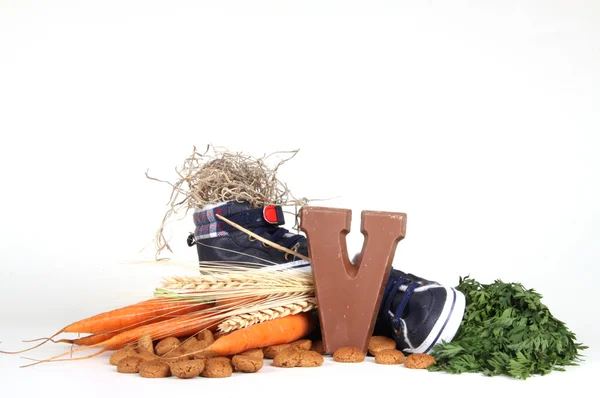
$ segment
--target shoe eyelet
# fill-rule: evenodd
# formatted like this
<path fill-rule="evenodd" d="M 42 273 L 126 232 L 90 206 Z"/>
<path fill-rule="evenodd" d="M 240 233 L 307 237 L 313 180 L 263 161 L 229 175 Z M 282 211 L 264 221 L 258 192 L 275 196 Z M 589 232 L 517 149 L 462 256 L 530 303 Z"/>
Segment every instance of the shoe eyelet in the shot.
<path fill-rule="evenodd" d="M 262 241 L 262 246 L 266 248 L 269 248 L 269 245 L 268 245 L 263 242 Z"/>
<path fill-rule="evenodd" d="M 248 240 L 252 242 L 257 240 L 255 239 L 257 238 L 251 237 L 253 236 L 248 235 Z"/>
<path fill-rule="evenodd" d="M 286 252 L 284 256 L 285 260 L 288 261 L 289 261 L 289 256 L 288 258 L 289 254 L 289 253 Z"/>

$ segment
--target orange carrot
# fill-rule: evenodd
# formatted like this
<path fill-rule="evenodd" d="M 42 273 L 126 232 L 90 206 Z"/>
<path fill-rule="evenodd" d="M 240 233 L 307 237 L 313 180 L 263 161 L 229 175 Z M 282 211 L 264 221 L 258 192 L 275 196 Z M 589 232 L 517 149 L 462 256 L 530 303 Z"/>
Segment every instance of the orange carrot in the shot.
<path fill-rule="evenodd" d="M 129 344 L 136 342 L 143 334 L 149 334 L 153 340 L 160 339 L 169 336 L 181 337 L 197 333 L 208 328 L 215 330 L 217 322 L 211 318 L 210 314 L 198 313 L 200 314 L 184 315 L 179 317 L 141 326 L 133 329 L 122 332 L 104 341 L 98 343 L 72 350 L 45 360 L 37 361 L 31 364 L 22 366 L 26 367 L 45 362 L 50 362 L 66 360 L 80 360 L 93 357 L 110 350 L 120 349 Z M 64 359 L 56 359 L 66 355 L 73 354 L 87 349 L 103 347 L 93 354 L 83 357 Z"/>
<path fill-rule="evenodd" d="M 316 320 L 313 314 L 308 312 L 304 312 L 267 321 L 234 331 L 229 334 L 225 335 L 217 340 L 203 351 L 210 355 L 224 356 L 233 355 L 252 349 L 293 342 L 311 333 L 316 325 Z"/>
<path fill-rule="evenodd" d="M 163 320 L 167 317 L 173 317 L 190 313 L 208 308 L 209 304 L 194 303 L 190 301 L 182 301 L 160 298 L 155 298 L 131 305 L 99 314 L 73 323 L 65 327 L 61 332 L 90 333 L 109 332 L 121 330 L 133 326 L 138 326 L 149 323 Z"/>
<path fill-rule="evenodd" d="M 109 339 L 89 347 L 104 346 L 110 349 L 119 348 L 127 344 L 138 341 L 143 334 L 149 334 L 154 341 L 169 336 L 180 337 L 197 333 L 212 326 L 211 322 L 206 320 L 206 314 L 184 316 L 138 327 L 134 329 L 123 332 Z"/>
<path fill-rule="evenodd" d="M 95 334 L 104 333 L 114 333 L 113 338 L 120 332 L 130 330 L 140 326 L 151 324 L 171 319 L 175 319 L 183 315 L 204 310 L 212 306 L 214 304 L 198 303 L 190 301 L 176 300 L 164 298 L 154 298 L 134 304 L 98 314 L 91 317 L 80 320 L 65 327 L 35 346 L 23 350 L 11 352 L 9 351 L 0 351 L 0 353 L 9 354 L 14 354 L 26 352 L 36 348 L 50 341 L 56 342 L 72 342 L 68 339 L 54 341 L 53 338 L 62 333 L 91 333 Z M 104 341 L 97 337 L 95 339 L 83 340 L 84 345 L 90 345 L 90 340 L 94 346 L 96 342 Z M 73 343 L 77 344 L 74 339 Z"/>
<path fill-rule="evenodd" d="M 80 346 L 88 346 L 101 343 L 119 334 L 116 332 L 111 333 L 107 332 L 103 332 L 99 333 L 93 334 L 76 339 L 63 339 L 55 341 L 57 343 L 65 343 L 72 344 Z"/>

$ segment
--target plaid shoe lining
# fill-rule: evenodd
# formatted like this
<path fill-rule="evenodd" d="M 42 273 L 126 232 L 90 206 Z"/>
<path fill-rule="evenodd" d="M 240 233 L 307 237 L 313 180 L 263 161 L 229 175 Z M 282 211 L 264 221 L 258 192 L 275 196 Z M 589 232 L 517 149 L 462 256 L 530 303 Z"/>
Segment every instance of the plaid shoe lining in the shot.
<path fill-rule="evenodd" d="M 209 205 L 205 206 L 202 210 L 198 210 L 194 212 L 193 219 L 196 226 L 194 234 L 195 240 L 198 240 L 230 235 L 224 228 L 227 224 L 217 219 L 216 214 L 227 216 L 230 214 L 230 207 L 227 201 L 219 204 Z"/>

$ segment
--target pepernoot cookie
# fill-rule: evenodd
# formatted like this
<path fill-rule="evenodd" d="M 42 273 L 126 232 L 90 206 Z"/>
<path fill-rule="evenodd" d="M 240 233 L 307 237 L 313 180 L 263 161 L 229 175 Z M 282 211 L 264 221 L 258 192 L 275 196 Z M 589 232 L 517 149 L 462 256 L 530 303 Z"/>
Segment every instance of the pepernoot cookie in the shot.
<path fill-rule="evenodd" d="M 322 340 L 318 340 L 314 342 L 313 341 L 311 348 L 311 350 L 321 354 L 323 355 L 326 354 L 323 342 Z"/>
<path fill-rule="evenodd" d="M 223 378 L 232 376 L 233 370 L 230 359 L 226 357 L 215 357 L 206 359 L 203 371 L 201 372 L 200 376 L 210 378 Z"/>
<path fill-rule="evenodd" d="M 166 337 L 158 342 L 155 347 L 155 352 L 156 354 L 161 356 L 175 349 L 180 346 L 180 341 L 178 338 L 174 337 Z"/>
<path fill-rule="evenodd" d="M 263 349 L 257 348 L 256 349 L 252 349 L 244 352 L 239 355 L 241 355 L 262 360 L 264 358 L 264 354 L 262 350 Z"/>
<path fill-rule="evenodd" d="M 404 366 L 408 368 L 415 369 L 425 369 L 437 362 L 434 357 L 428 354 L 423 354 L 415 353 L 407 356 L 404 362 Z"/>
<path fill-rule="evenodd" d="M 300 354 L 302 350 L 296 349 L 298 348 L 289 347 L 277 353 L 273 359 L 272 365 L 277 367 L 288 368 L 296 367 L 300 361 Z"/>
<path fill-rule="evenodd" d="M 368 351 L 370 355 L 374 356 L 380 351 L 388 349 L 396 349 L 396 343 L 393 339 L 383 336 L 372 336 L 369 341 L 368 347 Z"/>
<path fill-rule="evenodd" d="M 339 362 L 354 363 L 363 362 L 365 358 L 365 354 L 362 351 L 355 347 L 342 347 L 337 350 L 333 353 L 333 357 L 334 361 Z"/>
<path fill-rule="evenodd" d="M 274 359 L 277 354 L 282 351 L 286 349 L 290 348 L 290 344 L 278 344 L 280 345 L 276 345 L 265 347 L 263 349 L 264 357 L 270 359 Z"/>
<path fill-rule="evenodd" d="M 193 336 L 191 336 L 181 341 L 181 343 L 179 347 L 178 348 L 182 350 L 184 352 L 192 352 L 192 349 L 200 342 Z"/>
<path fill-rule="evenodd" d="M 120 361 L 124 358 L 132 356 L 136 356 L 139 354 L 132 348 L 123 348 L 123 349 L 115 351 L 111 356 L 109 360 L 110 364 L 116 366 L 117 366 Z"/>
<path fill-rule="evenodd" d="M 179 378 L 183 379 L 187 379 L 199 376 L 204 369 L 205 365 L 205 361 L 201 359 L 196 359 L 194 360 L 187 360 L 174 363 L 170 364 L 171 374 Z"/>
<path fill-rule="evenodd" d="M 232 363 L 236 370 L 246 373 L 254 373 L 259 371 L 263 366 L 263 359 L 261 358 L 252 357 L 244 355 L 234 355 L 232 359 Z"/>
<path fill-rule="evenodd" d="M 144 362 L 147 361 L 155 359 L 159 359 L 158 358 L 156 355 L 148 353 L 149 352 L 142 352 L 137 354 L 134 356 L 141 358 Z"/>
<path fill-rule="evenodd" d="M 185 352 L 184 352 L 180 347 L 168 352 L 161 356 L 161 359 L 170 364 L 187 360 L 195 359 L 192 356 Z"/>
<path fill-rule="evenodd" d="M 209 345 L 209 344 L 203 341 L 199 341 L 194 339 L 195 340 L 190 340 L 189 342 L 182 344 L 182 345 L 179 349 L 180 351 L 189 355 L 192 356 L 199 353 L 205 348 Z"/>
<path fill-rule="evenodd" d="M 404 362 L 405 358 L 404 354 L 400 351 L 395 349 L 386 349 L 380 351 L 376 353 L 375 358 L 375 362 L 378 364 L 400 364 Z"/>
<path fill-rule="evenodd" d="M 215 337 L 211 330 L 207 329 L 205 329 L 197 334 L 197 340 L 206 342 L 208 346 L 209 345 L 211 344 L 215 341 Z"/>
<path fill-rule="evenodd" d="M 308 339 L 301 339 L 290 343 L 290 346 L 296 348 L 307 351 L 311 349 L 312 345 L 312 341 Z"/>
<path fill-rule="evenodd" d="M 120 360 L 117 365 L 117 372 L 122 373 L 138 373 L 141 364 L 146 361 L 141 358 L 137 356 L 129 356 Z"/>
<path fill-rule="evenodd" d="M 210 355 L 209 353 L 205 352 L 205 348 L 206 348 L 211 345 L 208 341 L 204 340 L 200 341 L 197 341 L 195 345 L 188 350 L 187 353 L 193 356 L 194 359 L 201 359 L 209 357 L 215 355 Z"/>
<path fill-rule="evenodd" d="M 171 375 L 170 371 L 170 367 L 168 363 L 160 359 L 156 359 L 150 361 L 142 362 L 139 367 L 139 376 L 146 378 L 159 378 L 168 377 Z"/>
<path fill-rule="evenodd" d="M 153 341 L 150 335 L 151 334 L 143 334 L 138 341 L 138 347 L 137 349 L 138 353 L 143 353 L 145 352 L 151 354 L 155 354 L 154 348 Z"/>
<path fill-rule="evenodd" d="M 310 351 L 300 350 L 300 357 L 299 361 L 297 365 L 299 367 L 318 367 L 322 365 L 324 361 L 323 355 L 315 351 Z"/>

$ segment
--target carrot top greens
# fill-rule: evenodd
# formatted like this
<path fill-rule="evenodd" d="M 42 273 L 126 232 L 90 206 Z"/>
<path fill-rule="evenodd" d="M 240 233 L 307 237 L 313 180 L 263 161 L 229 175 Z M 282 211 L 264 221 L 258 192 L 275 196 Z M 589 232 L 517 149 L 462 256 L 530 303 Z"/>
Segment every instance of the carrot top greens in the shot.
<path fill-rule="evenodd" d="M 497 280 L 491 284 L 482 284 L 471 278 L 460 278 L 457 289 L 466 295 L 466 310 L 460 327 L 451 343 L 443 343 L 435 347 L 431 353 L 436 359 L 437 363 L 427 369 L 431 371 L 444 371 L 450 373 L 480 372 L 488 376 L 505 375 L 520 379 L 525 379 L 535 374 L 542 375 L 549 373 L 553 370 L 564 370 L 565 366 L 577 365 L 581 357 L 581 351 L 589 347 L 576 343 L 576 336 L 564 323 L 554 317 L 549 310 L 541 301 L 542 296 L 533 289 L 526 290 L 520 283 L 507 283 Z"/>

